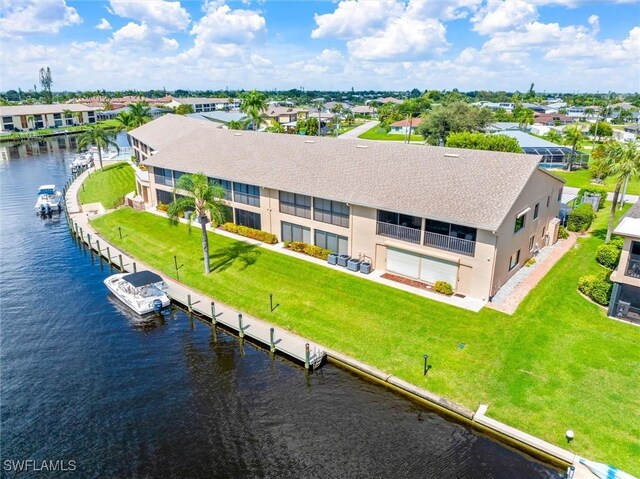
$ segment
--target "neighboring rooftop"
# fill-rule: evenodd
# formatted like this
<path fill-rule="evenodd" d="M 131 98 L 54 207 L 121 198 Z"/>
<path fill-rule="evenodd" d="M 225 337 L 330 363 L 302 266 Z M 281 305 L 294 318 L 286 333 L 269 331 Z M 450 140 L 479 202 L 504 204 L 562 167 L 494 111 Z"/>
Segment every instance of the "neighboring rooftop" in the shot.
<path fill-rule="evenodd" d="M 180 138 L 197 129 L 208 128 L 212 130 L 220 127 L 215 123 L 207 120 L 191 118 L 186 116 L 169 113 L 158 118 L 129 132 L 129 134 L 148 146 L 155 150 L 161 149 Z"/>
<path fill-rule="evenodd" d="M 208 104 L 206 103 L 220 104 L 229 103 L 230 98 L 234 103 L 240 100 L 232 98 L 226 97 L 228 98 L 215 98 L 193 97 L 189 97 L 179 98 L 175 97 L 171 99 L 177 103 L 193 105 L 200 104 Z"/>
<path fill-rule="evenodd" d="M 417 126 L 422 122 L 422 118 L 413 118 L 411 121 L 407 119 L 400 120 L 395 122 L 390 125 L 392 127 L 407 127 L 407 129 L 410 125 L 412 128 Z"/>
<path fill-rule="evenodd" d="M 561 147 L 556 144 L 529 134 L 525 132 L 518 130 L 502 130 L 495 134 L 500 134 L 504 135 L 509 136 L 516 139 L 522 148 L 556 148 Z"/>
<path fill-rule="evenodd" d="M 158 126 L 155 136 L 166 140 L 166 145 L 147 161 L 148 165 L 183 171 L 201 171 L 209 176 L 354 204 L 394 211 L 496 231 L 503 221 L 529 179 L 538 170 L 539 156 L 497 152 L 399 144 L 356 140 L 337 141 L 331 138 L 270 134 L 195 127 L 189 122 L 190 131 L 178 138 L 165 139 L 175 128 L 167 124 Z M 166 116 L 131 132 L 133 137 L 150 137 L 155 123 L 167 118 Z"/>
<path fill-rule="evenodd" d="M 626 213 L 614 231 L 614 233 L 618 235 L 629 236 L 637 238 L 640 238 L 640 201 L 634 204 Z"/>
<path fill-rule="evenodd" d="M 95 108 L 89 107 L 82 104 L 36 104 L 34 105 L 0 106 L 0 116 L 4 116 L 40 114 L 48 114 L 61 113 L 65 110 L 69 110 L 73 112 L 88 112 L 98 110 Z"/>
<path fill-rule="evenodd" d="M 204 119 L 213 122 L 221 124 L 227 124 L 233 121 L 242 121 L 248 118 L 246 114 L 236 111 L 232 111 L 228 112 L 220 110 L 220 111 L 205 112 L 199 113 L 194 113 L 186 115 L 187 116 L 194 119 Z"/>

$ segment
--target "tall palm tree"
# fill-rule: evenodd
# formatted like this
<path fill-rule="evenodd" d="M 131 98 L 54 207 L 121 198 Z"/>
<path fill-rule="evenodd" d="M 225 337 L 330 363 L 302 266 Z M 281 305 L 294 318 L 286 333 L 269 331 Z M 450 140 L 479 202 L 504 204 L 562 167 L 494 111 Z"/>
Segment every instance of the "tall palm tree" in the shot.
<path fill-rule="evenodd" d="M 27 125 L 29 129 L 34 129 L 35 127 L 35 116 L 31 114 L 29 115 L 27 115 Z"/>
<path fill-rule="evenodd" d="M 224 221 L 225 205 L 222 199 L 225 193 L 224 188 L 217 183 L 211 184 L 207 176 L 202 173 L 184 174 L 178 178 L 174 190 L 174 194 L 178 192 L 187 192 L 187 196 L 177 197 L 168 207 L 167 213 L 171 221 L 176 222 L 179 213 L 183 213 L 187 210 L 195 211 L 196 215 L 201 226 L 205 273 L 210 273 L 209 248 L 206 226 L 210 216 L 212 220 L 219 224 Z M 193 215 L 187 220 L 191 221 Z"/>
<path fill-rule="evenodd" d="M 79 111 L 79 112 L 74 113 L 78 124 L 82 124 L 82 123 L 84 119 L 83 114 L 84 113 Z"/>
<path fill-rule="evenodd" d="M 618 142 L 611 142 L 607 145 L 606 160 L 609 166 L 608 170 L 610 175 L 616 179 L 616 186 L 614 191 L 606 238 L 605 242 L 609 243 L 613 230 L 614 220 L 619 194 L 623 184 L 627 178 L 632 179 L 640 176 L 640 151 L 634 142 L 628 142 L 623 145 Z"/>
<path fill-rule="evenodd" d="M 266 132 L 277 133 L 285 133 L 285 129 L 284 126 L 279 123 L 275 120 L 271 120 L 270 124 L 265 130 Z"/>
<path fill-rule="evenodd" d="M 568 164 L 568 171 L 571 171 L 573 162 L 575 161 L 576 151 L 581 145 L 585 138 L 580 125 L 581 124 L 569 125 L 564 131 L 565 144 L 571 145 L 572 149 L 571 155 Z"/>
<path fill-rule="evenodd" d="M 84 149 L 91 145 L 97 146 L 98 152 L 100 168 L 101 170 L 103 168 L 102 157 L 102 149 L 107 150 L 109 146 L 114 146 L 119 153 L 119 148 L 117 144 L 114 140 L 114 136 L 103 129 L 102 126 L 95 124 L 89 124 L 87 130 L 78 137 L 78 149 Z"/>
<path fill-rule="evenodd" d="M 137 127 L 135 123 L 135 119 L 131 113 L 126 111 L 122 111 L 115 116 L 114 119 L 119 124 L 115 127 L 119 131 L 129 131 Z"/>
<path fill-rule="evenodd" d="M 128 109 L 130 114 L 132 118 L 132 124 L 136 127 L 142 126 L 152 120 L 151 110 L 148 103 L 142 101 L 129 105 Z"/>
<path fill-rule="evenodd" d="M 262 113 L 267 110 L 267 102 L 264 94 L 254 89 L 253 91 L 247 92 L 242 95 L 242 103 L 239 110 L 251 117 L 254 124 L 254 130 L 258 129 L 262 120 Z"/>
<path fill-rule="evenodd" d="M 249 119 L 243 119 L 241 120 L 231 120 L 228 124 L 228 128 L 234 130 L 246 130 L 248 125 L 251 120 Z"/>
<path fill-rule="evenodd" d="M 65 126 L 67 125 L 68 119 L 69 119 L 73 117 L 73 113 L 72 111 L 68 109 L 64 109 L 62 113 L 63 116 L 65 120 Z"/>

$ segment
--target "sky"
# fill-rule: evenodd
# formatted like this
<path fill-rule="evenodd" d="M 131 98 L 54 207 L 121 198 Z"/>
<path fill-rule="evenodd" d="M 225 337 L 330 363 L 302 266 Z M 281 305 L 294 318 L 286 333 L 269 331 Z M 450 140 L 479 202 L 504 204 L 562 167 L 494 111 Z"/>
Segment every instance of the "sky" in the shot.
<path fill-rule="evenodd" d="M 34 88 L 40 67 L 50 66 L 53 78 L 52 90 L 189 89 L 262 89 L 385 90 L 438 89 L 527 91 L 533 82 L 537 92 L 640 92 L 640 0 L 599 1 L 595 0 L 436 0 L 244 1 L 89 0 L 0 0 L 0 91 Z"/>

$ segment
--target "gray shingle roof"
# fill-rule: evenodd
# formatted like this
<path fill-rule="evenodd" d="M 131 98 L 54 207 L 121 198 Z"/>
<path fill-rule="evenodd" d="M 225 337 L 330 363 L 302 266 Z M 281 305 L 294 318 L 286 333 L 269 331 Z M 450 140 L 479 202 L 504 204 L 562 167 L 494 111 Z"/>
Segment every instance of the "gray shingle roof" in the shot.
<path fill-rule="evenodd" d="M 190 132 L 200 128 L 207 127 L 214 129 L 220 125 L 208 120 L 192 118 L 185 116 L 170 113 L 162 116 L 129 132 L 129 134 L 148 146 L 155 150 L 161 149 L 177 140 Z"/>
<path fill-rule="evenodd" d="M 630 208 L 624 216 L 626 218 L 633 218 L 640 219 L 640 201 L 638 201 Z"/>
<path fill-rule="evenodd" d="M 412 145 L 388 142 L 364 142 L 357 140 L 345 140 L 243 131 L 223 130 L 191 124 L 186 134 L 171 140 L 147 161 L 148 165 L 189 172 L 203 172 L 210 176 L 324 198 L 492 230 L 498 228 L 529 179 L 538 168 L 540 156 Z M 172 115 L 167 115 L 130 133 L 143 141 L 138 131 L 143 129 L 152 130 L 155 124 Z M 171 129 L 167 123 L 158 125 L 158 137 L 170 135 Z M 152 135 L 145 131 L 145 138 Z"/>

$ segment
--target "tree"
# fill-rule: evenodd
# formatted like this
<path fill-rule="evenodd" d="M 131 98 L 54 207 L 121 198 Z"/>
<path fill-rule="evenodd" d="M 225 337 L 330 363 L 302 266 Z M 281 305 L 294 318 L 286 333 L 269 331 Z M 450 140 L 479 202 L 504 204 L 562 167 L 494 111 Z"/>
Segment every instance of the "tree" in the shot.
<path fill-rule="evenodd" d="M 184 115 L 189 114 L 194 112 L 193 106 L 189 104 L 180 104 L 175 108 L 174 112 L 179 115 Z"/>
<path fill-rule="evenodd" d="M 51 86 L 53 82 L 50 68 L 47 65 L 46 70 L 44 67 L 39 69 L 39 78 L 40 84 L 42 88 L 42 92 L 44 97 L 44 102 L 47 104 L 52 104 L 53 98 L 51 91 Z"/>
<path fill-rule="evenodd" d="M 114 109 L 110 98 L 106 98 L 103 103 L 103 110 L 105 111 L 109 111 Z"/>
<path fill-rule="evenodd" d="M 74 113 L 75 116 L 78 124 L 82 124 L 83 120 L 84 120 L 83 113 L 84 112 L 79 111 Z"/>
<path fill-rule="evenodd" d="M 117 123 L 116 129 L 119 131 L 129 131 L 136 128 L 135 119 L 131 113 L 127 111 L 122 111 L 115 116 L 114 119 Z"/>
<path fill-rule="evenodd" d="M 582 132 L 581 124 L 575 124 L 567 127 L 564 131 L 564 143 L 567 145 L 571 145 L 572 151 L 568 163 L 568 171 L 571 171 L 573 163 L 575 160 L 576 152 L 580 147 L 585 138 Z"/>
<path fill-rule="evenodd" d="M 558 144 L 562 144 L 562 137 L 560 133 L 556 130 L 552 129 L 550 129 L 547 133 L 543 135 L 545 139 L 546 139 L 551 142 Z"/>
<path fill-rule="evenodd" d="M 119 153 L 119 148 L 117 144 L 114 140 L 114 136 L 103 129 L 102 126 L 95 124 L 89 124 L 88 129 L 79 136 L 78 141 L 78 149 L 84 149 L 91 145 L 97 146 L 98 152 L 100 168 L 101 170 L 103 168 L 102 157 L 102 149 L 107 150 L 109 146 L 114 146 Z"/>
<path fill-rule="evenodd" d="M 65 121 L 65 125 L 69 124 L 67 120 L 73 117 L 73 113 L 72 111 L 68 109 L 64 109 L 62 113 L 63 118 L 64 116 Z"/>
<path fill-rule="evenodd" d="M 246 130 L 250 121 L 250 119 L 245 119 L 241 120 L 231 120 L 228 124 L 228 128 L 234 130 Z"/>
<path fill-rule="evenodd" d="M 275 120 L 271 120 L 270 124 L 265 130 L 266 132 L 277 133 L 285 133 L 285 129 L 284 126 L 279 123 Z"/>
<path fill-rule="evenodd" d="M 608 144 L 600 144 L 592 151 L 589 163 L 589 169 L 592 182 L 602 184 L 609 175 L 609 163 L 607 158 Z"/>
<path fill-rule="evenodd" d="M 601 137 L 613 137 L 613 129 L 610 124 L 604 121 L 599 121 L 590 125 L 589 129 L 589 133 L 594 136 L 596 142 Z"/>
<path fill-rule="evenodd" d="M 620 191 L 624 182 L 628 179 L 632 179 L 640 176 L 640 151 L 634 141 L 623 144 L 616 142 L 608 142 L 606 152 L 606 160 L 608 164 L 608 170 L 611 176 L 615 178 L 616 184 L 614 192 L 605 242 L 610 242 L 614 224 L 614 219 Z"/>
<path fill-rule="evenodd" d="M 399 112 L 407 117 L 409 121 L 409 127 L 405 139 L 405 143 L 410 143 L 410 136 L 413 128 L 413 124 L 414 116 L 422 113 L 426 111 L 430 106 L 427 100 L 422 98 L 411 98 L 403 101 L 398 107 Z"/>
<path fill-rule="evenodd" d="M 35 129 L 35 116 L 32 114 L 26 116 L 29 129 Z"/>
<path fill-rule="evenodd" d="M 219 184 L 210 182 L 208 177 L 202 173 L 184 174 L 179 177 L 174 188 L 174 194 L 178 192 L 186 192 L 187 196 L 178 197 L 168 206 L 167 213 L 172 222 L 177 222 L 179 213 L 183 213 L 188 210 L 194 211 L 201 226 L 205 274 L 210 274 L 209 247 L 206 226 L 209 219 L 219 224 L 224 222 L 226 205 L 221 201 L 225 193 L 224 188 Z M 192 215 L 187 219 L 191 222 Z"/>
<path fill-rule="evenodd" d="M 132 120 L 134 127 L 138 127 L 143 125 L 147 123 L 153 119 L 151 114 L 151 110 L 146 102 L 136 102 L 138 103 L 131 104 L 128 108 L 133 120 Z"/>
<path fill-rule="evenodd" d="M 496 134 L 485 134 L 477 132 L 473 133 L 469 132 L 458 132 L 449 134 L 446 140 L 446 147 L 452 147 L 481 150 L 497 151 L 518 153 L 522 153 L 522 149 L 516 139 L 506 135 Z"/>
<path fill-rule="evenodd" d="M 416 132 L 424 137 L 429 144 L 436 145 L 441 141 L 445 141 L 449 134 L 455 132 L 483 132 L 493 119 L 493 113 L 488 108 L 477 108 L 466 103 L 457 101 L 443 105 L 437 106 L 432 109 L 425 115 L 423 121 L 416 127 Z"/>
<path fill-rule="evenodd" d="M 254 130 L 258 130 L 262 121 L 262 115 L 267 109 L 267 102 L 264 94 L 254 89 L 252 91 L 244 93 L 241 97 L 242 101 L 240 111 L 248 115 L 252 121 Z"/>

